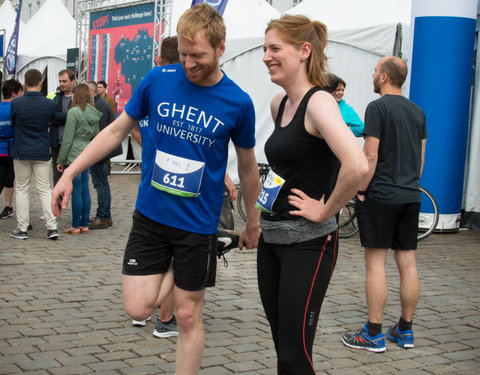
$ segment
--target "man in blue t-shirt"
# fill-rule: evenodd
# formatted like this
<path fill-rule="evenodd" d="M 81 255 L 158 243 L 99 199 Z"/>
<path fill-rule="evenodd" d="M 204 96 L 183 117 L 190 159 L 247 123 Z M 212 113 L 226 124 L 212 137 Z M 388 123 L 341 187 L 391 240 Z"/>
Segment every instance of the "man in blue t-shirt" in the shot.
<path fill-rule="evenodd" d="M 0 219 L 5 219 L 13 216 L 13 209 L 12 205 L 14 188 L 14 171 L 13 160 L 11 156 L 11 151 L 13 146 L 14 136 L 14 129 L 11 123 L 10 115 L 11 101 L 17 97 L 23 95 L 23 88 L 20 82 L 13 79 L 9 79 L 4 82 L 2 86 L 2 92 L 4 99 L 4 101 L 0 103 L 0 195 L 4 189 L 5 206 L 0 215 Z"/>
<path fill-rule="evenodd" d="M 186 11 L 179 20 L 177 28 L 180 64 L 154 68 L 145 76 L 121 115 L 96 137 L 68 169 L 54 189 L 52 206 L 57 216 L 66 208 L 72 188 L 72 178 L 106 155 L 127 136 L 128 132 L 143 118 L 149 116 L 149 125 L 142 137 L 143 149 L 142 174 L 131 231 L 125 252 L 122 283 L 123 300 L 126 311 L 134 320 L 144 320 L 153 313 L 173 287 L 179 333 L 177 352 L 176 375 L 195 374 L 199 371 L 204 345 L 202 310 L 205 287 L 213 285 L 216 267 L 216 233 L 222 202 L 229 141 L 233 140 L 238 160 L 238 172 L 245 199 L 248 221 L 239 241 L 239 249 L 257 247 L 259 232 L 259 215 L 254 206 L 259 193 L 259 176 L 254 151 L 254 110 L 251 98 L 219 69 L 219 59 L 225 51 L 225 26 L 222 18 L 211 6 L 201 3 Z M 173 267 L 169 266 L 173 257 Z"/>

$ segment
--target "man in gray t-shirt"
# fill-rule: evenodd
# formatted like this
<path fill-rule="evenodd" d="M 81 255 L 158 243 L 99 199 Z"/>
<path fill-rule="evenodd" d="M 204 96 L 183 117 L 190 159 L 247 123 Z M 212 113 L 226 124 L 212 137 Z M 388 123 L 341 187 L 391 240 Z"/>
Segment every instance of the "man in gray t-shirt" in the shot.
<path fill-rule="evenodd" d="M 382 332 L 382 318 L 388 292 L 385 274 L 385 263 L 388 249 L 393 249 L 400 276 L 400 289 L 401 313 L 399 322 L 386 332 L 386 337 L 403 348 L 414 348 L 414 340 L 412 328 L 413 317 L 419 297 L 419 279 L 416 264 L 416 257 L 418 222 L 420 203 L 419 181 L 423 166 L 427 134 L 425 116 L 422 110 L 415 104 L 402 96 L 401 89 L 407 75 L 407 66 L 399 57 L 384 57 L 377 64 L 373 77 L 374 91 L 382 96 L 369 104 L 366 111 L 364 132 L 365 138 L 364 152 L 369 164 L 369 173 L 357 194 L 356 210 L 360 229 L 361 245 L 365 247 L 366 289 L 368 320 L 366 324 L 356 332 L 344 334 L 342 341 L 346 346 L 376 352 L 386 351 L 385 338 Z"/>

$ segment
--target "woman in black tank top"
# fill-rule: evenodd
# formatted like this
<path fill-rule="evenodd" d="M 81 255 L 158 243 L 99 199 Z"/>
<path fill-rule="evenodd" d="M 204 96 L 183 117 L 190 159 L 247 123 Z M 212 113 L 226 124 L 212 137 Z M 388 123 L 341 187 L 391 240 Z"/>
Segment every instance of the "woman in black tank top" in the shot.
<path fill-rule="evenodd" d="M 262 211 L 261 221 L 262 233 L 259 241 L 257 266 L 260 295 L 271 329 L 278 360 L 278 374 L 315 374 L 312 356 L 312 348 L 321 305 L 334 269 L 338 252 L 335 215 L 354 194 L 368 169 L 366 159 L 354 136 L 343 121 L 337 104 L 331 95 L 318 89 L 326 84 L 326 57 L 324 53 L 327 37 L 325 25 L 302 16 L 283 15 L 280 19 L 271 21 L 266 31 L 263 60 L 269 71 L 272 81 L 282 87 L 286 92 L 275 96 L 271 104 L 272 117 L 275 124 L 273 132 L 265 145 L 265 153 L 272 170 L 258 201 Z"/>

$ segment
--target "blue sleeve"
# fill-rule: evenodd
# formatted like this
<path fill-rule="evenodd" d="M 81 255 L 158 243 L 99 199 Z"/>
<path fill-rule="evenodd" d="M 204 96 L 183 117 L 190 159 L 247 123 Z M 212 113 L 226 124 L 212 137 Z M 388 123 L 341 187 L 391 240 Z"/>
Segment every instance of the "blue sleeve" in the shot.
<path fill-rule="evenodd" d="M 148 115 L 149 99 L 151 87 L 154 80 L 154 75 L 155 69 L 151 69 L 145 76 L 142 80 L 130 99 L 125 107 L 125 111 L 128 115 L 134 119 L 139 120 L 143 119 Z"/>
<path fill-rule="evenodd" d="M 340 110 L 344 121 L 349 127 L 356 137 L 360 137 L 363 136 L 364 124 L 358 115 L 352 107 L 343 101 L 340 105 Z"/>
<path fill-rule="evenodd" d="M 249 96 L 247 96 L 243 104 L 238 121 L 234 130 L 231 137 L 234 144 L 242 148 L 253 148 L 255 145 L 255 113 L 253 104 Z"/>

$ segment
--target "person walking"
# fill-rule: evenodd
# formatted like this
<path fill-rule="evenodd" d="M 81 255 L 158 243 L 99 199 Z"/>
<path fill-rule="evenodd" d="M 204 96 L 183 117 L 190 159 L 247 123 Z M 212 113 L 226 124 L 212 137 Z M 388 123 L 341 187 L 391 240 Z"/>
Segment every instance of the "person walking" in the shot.
<path fill-rule="evenodd" d="M 365 138 L 364 151 L 369 163 L 369 173 L 357 193 L 356 210 L 360 232 L 361 245 L 365 248 L 365 258 L 366 279 L 365 284 L 368 315 L 368 322 L 356 332 L 343 334 L 342 342 L 348 347 L 376 352 L 384 352 L 386 348 L 384 335 L 382 331 L 383 310 L 386 304 L 388 292 L 385 268 L 388 249 L 393 249 L 400 278 L 399 292 L 400 296 L 401 314 L 398 323 L 387 330 L 386 337 L 403 348 L 414 348 L 414 337 L 412 329 L 413 316 L 418 302 L 420 289 L 416 258 L 418 223 L 420 204 L 419 180 L 423 169 L 427 134 L 425 114 L 416 104 L 402 96 L 401 89 L 407 75 L 407 64 L 398 57 L 389 56 L 380 59 L 373 75 L 374 92 L 382 96 L 368 105 L 365 116 Z"/>
<path fill-rule="evenodd" d="M 111 192 L 108 180 L 107 167 L 107 161 L 111 158 L 121 154 L 122 152 L 122 146 L 120 145 L 106 158 L 91 166 L 90 171 L 93 185 L 97 193 L 97 208 L 95 217 L 90 219 L 88 228 L 91 230 L 100 229 L 104 229 L 113 226 L 111 211 Z M 97 84 L 93 81 L 88 81 L 87 84 L 94 102 L 95 108 L 103 114 L 99 122 L 99 132 L 107 126 L 116 118 L 108 102 L 102 96 L 98 94 Z"/>
<path fill-rule="evenodd" d="M 99 132 L 99 121 L 102 116 L 101 112 L 95 109 L 88 85 L 84 84 L 80 84 L 75 87 L 71 110 L 68 111 L 63 139 L 59 154 L 57 160 L 57 168 L 60 173 L 64 172 L 65 166 L 69 166 Z M 81 233 L 85 234 L 88 233 L 89 218 L 91 206 L 91 201 L 89 189 L 89 169 L 86 169 L 73 180 L 72 203 L 72 226 L 62 231 L 66 234 L 76 235 Z"/>
<path fill-rule="evenodd" d="M 67 207 L 74 177 L 112 151 L 138 122 L 148 116 L 149 120 L 148 137 L 143 138 L 142 176 L 130 233 L 123 262 L 122 291 L 125 310 L 132 319 L 142 321 L 151 315 L 173 288 L 179 337 L 177 341 L 176 375 L 198 374 L 203 353 L 205 336 L 202 319 L 203 303 L 206 287 L 215 284 L 217 240 L 216 235 L 223 195 L 223 186 L 228 154 L 228 144 L 231 138 L 235 146 L 240 181 L 244 194 L 247 213 L 247 223 L 239 238 L 239 249 L 257 247 L 260 230 L 258 212 L 254 206 L 259 190 L 259 174 L 254 152 L 255 139 L 254 110 L 251 98 L 234 83 L 219 67 L 219 60 L 225 50 L 225 22 L 215 9 L 204 3 L 192 7 L 181 16 L 177 24 L 178 47 L 181 64 L 170 65 L 168 69 L 154 68 L 145 76 L 120 116 L 99 134 L 67 169 L 53 191 L 53 207 L 57 216 Z"/>
<path fill-rule="evenodd" d="M 265 144 L 265 153 L 271 169 L 256 204 L 261 211 L 261 234 L 258 247 L 257 272 L 261 300 L 270 326 L 277 356 L 277 374 L 315 375 L 312 349 L 321 306 L 334 270 L 338 252 L 337 224 L 335 215 L 354 194 L 367 171 L 367 162 L 355 137 L 343 121 L 337 104 L 332 96 L 321 89 L 326 83 L 326 58 L 324 51 L 327 41 L 327 30 L 324 24 L 299 15 L 283 15 L 280 19 L 272 20 L 266 28 L 263 59 L 273 82 L 286 90 L 273 98 L 270 109 L 275 126 L 272 134 Z"/>

